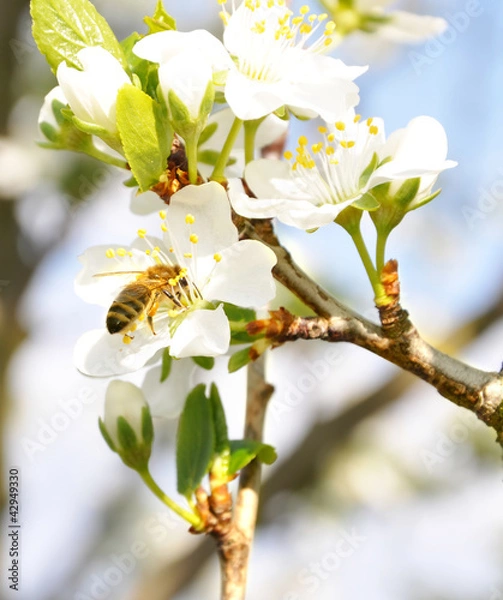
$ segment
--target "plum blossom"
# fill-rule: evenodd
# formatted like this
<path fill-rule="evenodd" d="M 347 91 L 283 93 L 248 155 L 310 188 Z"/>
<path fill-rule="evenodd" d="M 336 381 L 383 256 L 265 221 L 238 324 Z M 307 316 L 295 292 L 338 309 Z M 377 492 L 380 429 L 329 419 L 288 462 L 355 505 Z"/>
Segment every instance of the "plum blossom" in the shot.
<path fill-rule="evenodd" d="M 93 330 L 83 335 L 77 343 L 74 356 L 77 367 L 83 373 L 96 376 L 106 376 L 130 372 L 140 368 L 161 349 L 169 347 L 171 356 L 178 358 L 193 356 L 218 356 L 227 352 L 230 341 L 230 327 L 221 303 L 226 302 L 246 307 L 261 307 L 275 296 L 275 287 L 271 272 L 276 260 L 274 253 L 261 243 L 249 240 L 239 241 L 237 231 L 231 220 L 229 203 L 225 190 L 217 183 L 212 182 L 199 186 L 187 186 L 175 194 L 167 211 L 160 211 L 162 239 L 149 236 L 143 229 L 138 232 L 139 237 L 128 247 L 117 248 L 102 246 L 90 248 L 80 257 L 83 267 L 75 283 L 76 293 L 85 300 L 109 308 L 128 284 L 146 282 L 145 273 L 168 270 L 170 274 L 157 281 L 153 273 L 147 284 L 156 291 L 155 301 L 148 306 L 148 296 L 141 292 L 137 301 L 125 300 L 129 307 L 108 311 L 107 328 Z"/>
<path fill-rule="evenodd" d="M 443 127 L 434 118 L 422 116 L 412 120 L 405 129 L 398 130 L 386 141 L 382 119 L 373 118 L 361 122 L 359 116 L 350 115 L 346 120 L 336 122 L 334 127 L 319 127 L 322 141 L 310 146 L 306 136 L 300 136 L 295 158 L 291 152 L 284 153 L 287 160 L 259 160 L 249 163 L 245 170 L 245 181 L 256 197 L 251 199 L 246 193 L 240 180 L 234 179 L 229 182 L 229 195 L 234 209 L 237 213 L 250 218 L 265 218 L 276 217 L 286 224 L 305 229 L 313 229 L 332 222 L 341 211 L 384 182 L 395 182 L 399 186 L 404 180 L 420 177 L 422 182 L 415 201 L 420 202 L 431 189 L 441 171 L 456 166 L 456 162 L 446 160 L 447 150 L 447 139 Z"/>
<path fill-rule="evenodd" d="M 102 128 L 112 135 L 117 135 L 116 114 L 116 100 L 119 89 L 126 84 L 131 84 L 131 80 L 122 67 L 118 60 L 102 47 L 96 46 L 84 48 L 77 53 L 77 57 L 83 67 L 82 71 L 70 67 L 64 62 L 60 63 L 56 73 L 59 84 L 67 101 L 76 117 L 84 122 L 96 125 Z"/>
<path fill-rule="evenodd" d="M 343 2 L 338 0 L 321 0 L 322 5 L 329 11 L 338 25 L 339 33 L 346 35 L 358 30 L 375 35 L 383 39 L 397 43 L 418 43 L 440 34 L 447 28 L 448 24 L 443 18 L 417 14 L 399 10 L 387 10 L 388 6 L 393 4 L 396 0 L 352 0 Z"/>
<path fill-rule="evenodd" d="M 225 27 L 223 44 L 207 32 L 198 30 L 186 33 L 174 31 L 158 32 L 146 37 L 135 45 L 134 52 L 140 57 L 160 64 L 159 73 L 164 96 L 168 93 L 168 87 L 175 85 L 162 75 L 172 59 L 180 55 L 198 58 L 198 69 L 207 72 L 210 65 L 214 84 L 225 84 L 225 98 L 236 117 L 243 120 L 259 119 L 285 106 L 299 116 L 312 117 L 320 115 L 327 120 L 334 120 L 359 102 L 358 87 L 352 81 L 366 71 L 367 67 L 348 67 L 340 60 L 322 55 L 332 44 L 335 25 L 324 15 L 309 14 L 304 6 L 296 17 L 283 0 L 272 0 L 262 3 L 256 0 L 246 0 L 230 14 L 223 5 L 222 17 Z M 188 64 L 193 65 L 194 61 L 186 59 Z"/>

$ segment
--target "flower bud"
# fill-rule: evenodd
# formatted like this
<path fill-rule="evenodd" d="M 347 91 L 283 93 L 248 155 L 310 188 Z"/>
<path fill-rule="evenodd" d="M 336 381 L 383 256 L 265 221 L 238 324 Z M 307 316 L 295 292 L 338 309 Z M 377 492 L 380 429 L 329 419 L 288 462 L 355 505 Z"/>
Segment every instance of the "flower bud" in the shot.
<path fill-rule="evenodd" d="M 212 80 L 212 71 L 210 65 L 202 60 L 193 53 L 187 52 L 176 56 L 159 68 L 159 80 L 163 95 L 169 110 L 170 118 L 174 130 L 186 140 L 194 136 L 198 137 L 206 125 L 207 119 L 212 110 L 214 98 L 214 88 Z"/>
<path fill-rule="evenodd" d="M 109 385 L 106 393 L 105 404 L 105 413 L 104 420 L 99 420 L 100 430 L 105 440 L 113 451 L 117 452 L 125 464 L 131 468 L 140 471 L 146 468 L 150 457 L 153 438 L 153 425 L 149 407 L 140 389 L 132 383 L 114 379 Z"/>
<path fill-rule="evenodd" d="M 116 116 L 116 100 L 118 91 L 123 85 L 131 83 L 130 79 L 118 61 L 105 48 L 97 47 L 86 47 L 78 52 L 77 57 L 83 67 L 82 71 L 70 67 L 64 62 L 60 63 L 57 70 L 57 79 L 74 114 L 82 122 L 100 127 L 111 135 L 117 135 Z"/>
<path fill-rule="evenodd" d="M 45 96 L 43 104 L 39 114 L 38 121 L 39 128 L 42 134 L 51 142 L 56 142 L 64 118 L 61 114 L 61 108 L 66 107 L 67 101 L 62 89 L 60 86 L 56 86 Z"/>

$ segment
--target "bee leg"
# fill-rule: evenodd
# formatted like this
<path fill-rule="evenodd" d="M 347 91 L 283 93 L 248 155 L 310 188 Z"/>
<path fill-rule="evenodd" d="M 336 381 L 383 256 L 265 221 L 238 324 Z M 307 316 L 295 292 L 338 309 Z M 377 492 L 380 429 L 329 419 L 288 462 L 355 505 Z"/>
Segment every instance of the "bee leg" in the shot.
<path fill-rule="evenodd" d="M 154 329 L 153 318 L 157 311 L 158 310 L 159 302 L 158 298 L 159 294 L 157 294 L 151 303 L 147 310 L 147 322 L 151 331 L 153 335 L 157 335 Z"/>

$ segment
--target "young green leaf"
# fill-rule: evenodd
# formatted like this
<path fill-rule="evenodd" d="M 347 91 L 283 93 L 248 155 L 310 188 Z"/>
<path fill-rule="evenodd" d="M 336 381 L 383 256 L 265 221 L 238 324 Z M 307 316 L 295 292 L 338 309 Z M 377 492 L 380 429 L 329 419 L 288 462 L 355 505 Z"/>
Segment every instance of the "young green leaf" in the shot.
<path fill-rule="evenodd" d="M 173 359 L 169 352 L 169 348 L 165 348 L 163 352 L 162 359 L 161 374 L 160 383 L 164 382 L 169 376 L 171 371 Z"/>
<path fill-rule="evenodd" d="M 210 400 L 212 408 L 212 412 L 215 440 L 215 454 L 219 455 L 228 450 L 229 448 L 228 432 L 225 414 L 218 390 L 217 386 L 213 383 L 211 386 L 210 395 Z"/>
<path fill-rule="evenodd" d="M 145 17 L 144 20 L 145 24 L 149 27 L 149 34 L 167 30 L 176 30 L 176 22 L 174 18 L 165 11 L 162 0 L 158 0 L 154 14 L 152 17 Z"/>
<path fill-rule="evenodd" d="M 251 362 L 251 358 L 250 353 L 251 347 L 247 347 L 232 355 L 229 360 L 228 365 L 228 369 L 229 373 L 236 372 L 244 366 Z"/>
<path fill-rule="evenodd" d="M 46 58 L 53 71 L 56 71 L 57 67 L 62 61 L 66 61 L 70 66 L 80 69 L 81 65 L 76 57 L 77 53 L 83 48 L 91 46 L 100 46 L 108 51 L 125 66 L 124 56 L 120 45 L 109 25 L 89 0 L 31 0 L 30 10 L 33 22 L 32 31 L 34 39 L 40 51 Z"/>
<path fill-rule="evenodd" d="M 229 321 L 236 322 L 248 322 L 256 320 L 256 312 L 252 309 L 240 307 L 229 303 L 224 303 L 223 305 L 224 311 Z"/>
<path fill-rule="evenodd" d="M 166 168 L 168 156 L 170 152 L 173 134 L 169 127 L 161 106 L 145 93 L 132 85 L 125 85 L 119 91 L 117 98 L 117 125 L 125 154 L 133 174 L 138 183 L 140 191 L 145 191 L 158 182 L 160 176 Z"/>
<path fill-rule="evenodd" d="M 193 362 L 199 366 L 200 367 L 206 370 L 210 370 L 213 369 L 215 363 L 215 359 L 212 357 L 192 357 Z"/>
<path fill-rule="evenodd" d="M 180 418 L 177 439 L 177 488 L 179 493 L 187 497 L 191 496 L 194 491 L 200 484 L 203 478 L 208 471 L 214 454 L 214 433 L 211 404 L 209 399 L 205 396 L 205 384 L 200 384 L 190 392 L 186 400 L 184 408 Z"/>
<path fill-rule="evenodd" d="M 230 445 L 231 453 L 229 467 L 229 475 L 235 474 L 248 464 L 255 458 L 266 464 L 271 464 L 276 461 L 277 455 L 275 450 L 272 446 L 256 441 L 244 439 L 245 440 L 231 440 Z"/>

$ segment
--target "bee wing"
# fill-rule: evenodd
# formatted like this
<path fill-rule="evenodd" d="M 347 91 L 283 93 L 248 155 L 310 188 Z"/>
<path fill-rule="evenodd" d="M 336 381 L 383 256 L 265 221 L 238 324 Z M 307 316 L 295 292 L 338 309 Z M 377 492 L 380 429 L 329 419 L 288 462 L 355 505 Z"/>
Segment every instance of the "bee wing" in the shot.
<path fill-rule="evenodd" d="M 139 270 L 137 271 L 124 271 L 106 272 L 94 274 L 93 277 L 101 277 L 117 275 L 139 274 L 140 274 L 144 272 L 144 271 Z"/>

